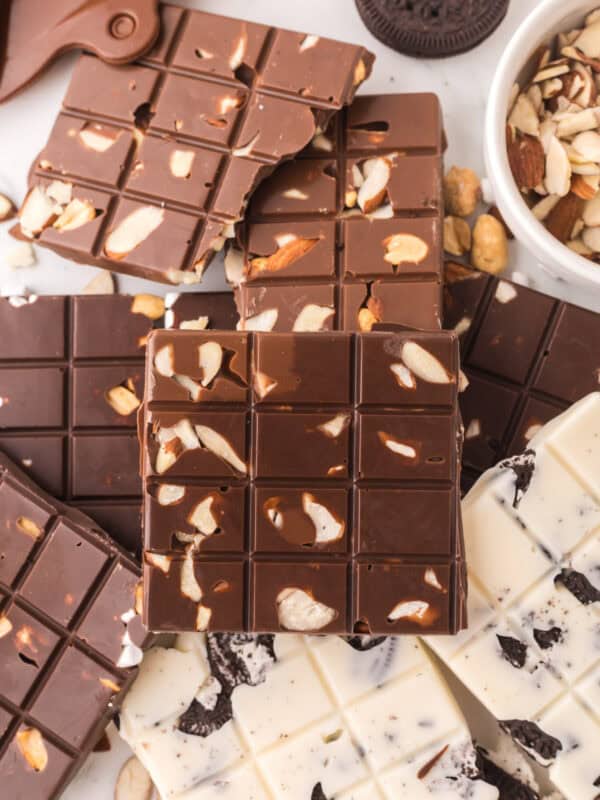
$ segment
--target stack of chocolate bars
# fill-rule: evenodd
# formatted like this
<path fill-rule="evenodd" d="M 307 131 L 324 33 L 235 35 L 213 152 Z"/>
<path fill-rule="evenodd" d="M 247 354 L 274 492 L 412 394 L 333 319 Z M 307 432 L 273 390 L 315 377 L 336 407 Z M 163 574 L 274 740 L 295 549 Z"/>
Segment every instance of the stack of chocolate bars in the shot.
<path fill-rule="evenodd" d="M 569 800 L 590 800 L 599 790 L 592 754 L 600 732 L 598 631 L 599 617 L 600 432 L 598 390 L 600 317 L 509 282 L 443 261 L 443 123 L 438 99 L 431 94 L 353 95 L 369 75 L 374 56 L 363 48 L 164 4 L 158 42 L 135 64 L 114 67 L 89 54 L 81 55 L 48 143 L 34 162 L 16 233 L 77 261 L 177 285 L 197 283 L 219 249 L 234 292 L 4 298 L 0 304 L 0 538 L 0 785 L 8 800 L 57 798 L 121 702 L 153 633 L 179 633 L 175 646 L 151 649 L 122 713 L 121 730 L 166 799 L 362 800 L 374 798 L 499 798 L 459 708 L 417 636 L 422 636 L 489 707 L 513 738 L 550 767 L 551 777 Z M 525 457 L 506 461 L 467 498 L 465 548 L 460 492 L 467 489 L 483 471 L 525 449 Z M 555 470 L 571 488 L 565 502 L 551 498 Z"/>

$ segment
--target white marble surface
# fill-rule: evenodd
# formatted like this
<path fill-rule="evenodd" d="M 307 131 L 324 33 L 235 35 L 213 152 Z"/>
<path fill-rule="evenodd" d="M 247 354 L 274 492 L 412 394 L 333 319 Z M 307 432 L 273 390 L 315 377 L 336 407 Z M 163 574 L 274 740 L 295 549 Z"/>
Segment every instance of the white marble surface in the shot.
<path fill-rule="evenodd" d="M 485 102 L 496 62 L 511 33 L 539 0 L 512 0 L 508 16 L 491 38 L 471 53 L 440 61 L 418 61 L 398 54 L 380 44 L 363 26 L 352 0 L 186 0 L 181 1 L 186 6 L 317 33 L 364 44 L 377 54 L 377 59 L 372 77 L 363 88 L 366 93 L 432 90 L 440 96 L 444 111 L 449 147 L 446 157 L 447 166 L 455 163 L 483 173 L 482 137 Z M 69 55 L 62 58 L 30 88 L 0 108 L 0 190 L 20 202 L 24 196 L 28 166 L 44 144 L 68 82 L 75 56 Z M 76 293 L 92 278 L 95 269 L 72 264 L 47 250 L 37 248 L 37 266 L 13 271 L 4 263 L 6 251 L 13 244 L 8 234 L 9 225 L 0 226 L 0 289 L 4 295 L 27 290 L 42 293 Z M 94 754 L 64 796 L 64 800 L 109 800 L 113 797 L 115 781 L 120 767 L 129 756 L 127 747 L 113 734 L 110 752 Z M 586 304 L 592 302 L 585 295 L 539 274 L 534 254 L 529 254 L 516 242 L 511 247 L 511 267 L 529 279 L 531 284 L 552 294 Z M 479 737 L 492 745 L 496 727 L 469 701 L 465 706 Z M 167 287 L 121 276 L 117 282 L 123 292 L 146 290 L 165 292 Z M 225 287 L 219 262 L 215 260 L 199 289 L 210 290 Z"/>

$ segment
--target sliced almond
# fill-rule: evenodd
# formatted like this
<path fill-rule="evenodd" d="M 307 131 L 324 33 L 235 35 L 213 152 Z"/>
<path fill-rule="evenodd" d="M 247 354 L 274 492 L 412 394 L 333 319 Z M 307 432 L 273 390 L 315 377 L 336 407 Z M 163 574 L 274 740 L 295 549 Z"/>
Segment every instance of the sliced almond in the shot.
<path fill-rule="evenodd" d="M 13 626 L 10 620 L 5 615 L 0 615 L 0 640 L 7 635 L 13 630 Z"/>
<path fill-rule="evenodd" d="M 307 631 L 316 631 L 325 628 L 337 618 L 338 613 L 335 609 L 331 608 L 320 602 L 307 592 L 297 587 L 289 587 L 281 591 L 277 597 L 276 602 L 279 623 L 285 630 L 298 632 Z"/>
<path fill-rule="evenodd" d="M 206 537 L 212 535 L 218 530 L 218 520 L 215 516 L 212 510 L 214 503 L 214 497 L 210 494 L 201 501 L 197 503 L 193 510 L 188 517 L 188 522 Z"/>
<path fill-rule="evenodd" d="M 363 332 L 370 332 L 375 324 L 380 321 L 372 309 L 368 307 L 364 307 L 359 310 L 357 319 L 359 330 Z"/>
<path fill-rule="evenodd" d="M 203 592 L 201 587 L 197 580 L 195 573 L 195 567 L 193 555 L 193 549 L 191 546 L 187 551 L 184 559 L 181 564 L 180 579 L 180 588 L 181 594 L 187 597 L 194 602 L 198 603 L 202 600 Z"/>
<path fill-rule="evenodd" d="M 412 390 L 416 389 L 416 381 L 415 377 L 409 368 L 404 364 L 394 363 L 390 365 L 390 369 L 394 375 L 399 386 Z"/>
<path fill-rule="evenodd" d="M 443 586 L 440 582 L 436 573 L 433 568 L 427 568 L 424 574 L 424 581 L 427 585 L 431 586 L 437 590 L 445 593 L 446 591 Z"/>
<path fill-rule="evenodd" d="M 571 183 L 571 191 L 578 197 L 583 200 L 590 200 L 594 198 L 600 188 L 600 175 L 593 176 L 573 175 Z"/>
<path fill-rule="evenodd" d="M 465 219 L 455 216 L 446 216 L 444 220 L 444 250 L 449 253 L 456 256 L 461 256 L 471 249 L 471 230 L 469 224 Z"/>
<path fill-rule="evenodd" d="M 97 295 L 105 295 L 114 294 L 115 290 L 114 278 L 111 272 L 107 270 L 100 270 L 95 276 L 82 290 L 82 294 Z"/>
<path fill-rule="evenodd" d="M 411 460 L 417 459 L 417 450 L 410 444 L 397 440 L 392 436 L 382 431 L 378 431 L 378 438 L 385 447 L 395 454 L 400 455 L 404 458 Z"/>
<path fill-rule="evenodd" d="M 196 621 L 196 631 L 205 631 L 208 629 L 212 615 L 212 610 L 200 604 L 198 607 Z"/>
<path fill-rule="evenodd" d="M 277 386 L 278 382 L 263 372 L 256 370 L 254 377 L 254 389 L 258 397 L 262 399 L 272 391 Z"/>
<path fill-rule="evenodd" d="M 320 132 L 313 137 L 311 144 L 313 148 L 321 151 L 328 152 L 333 152 L 333 143 L 324 133 Z"/>
<path fill-rule="evenodd" d="M 354 70 L 354 75 L 353 84 L 355 87 L 362 83 L 366 79 L 367 75 L 367 69 L 364 60 L 361 58 L 358 62 Z"/>
<path fill-rule="evenodd" d="M 76 230 L 96 218 L 97 214 L 95 207 L 90 201 L 74 198 L 66 207 L 57 219 L 53 222 L 53 227 L 62 232 Z"/>
<path fill-rule="evenodd" d="M 386 238 L 383 242 L 386 252 L 383 259 L 394 266 L 398 266 L 403 263 L 408 263 L 419 264 L 426 258 L 429 252 L 429 247 L 425 241 L 416 235 L 404 233 L 399 233 Z"/>
<path fill-rule="evenodd" d="M 596 131 L 590 130 L 577 134 L 572 142 L 572 146 L 582 157 L 587 162 L 600 162 L 600 134 Z"/>
<path fill-rule="evenodd" d="M 25 534 L 35 540 L 39 539 L 43 532 L 42 528 L 30 518 L 23 516 L 19 516 L 16 521 L 18 529 Z"/>
<path fill-rule="evenodd" d="M 299 51 L 303 52 L 308 49 L 314 48 L 319 41 L 320 37 L 316 35 L 306 35 L 300 44 Z"/>
<path fill-rule="evenodd" d="M 540 221 L 544 221 L 552 210 L 558 203 L 562 199 L 557 195 L 548 195 L 533 206 L 531 210 L 534 216 Z"/>
<path fill-rule="evenodd" d="M 600 252 L 600 227 L 584 228 L 581 239 L 586 247 L 587 247 L 594 253 Z"/>
<path fill-rule="evenodd" d="M 347 428 L 350 423 L 350 416 L 347 414 L 341 413 L 324 423 L 317 426 L 317 429 L 330 438 L 336 438 Z"/>
<path fill-rule="evenodd" d="M 106 401 L 115 412 L 122 416 L 128 416 L 138 409 L 141 403 L 140 399 L 136 396 L 135 391 L 125 386 L 119 385 L 108 390 L 105 395 Z"/>
<path fill-rule="evenodd" d="M 600 58 L 600 20 L 597 21 L 593 21 L 585 27 L 573 43 L 574 47 L 581 51 L 587 56 L 593 58 Z"/>
<path fill-rule="evenodd" d="M 159 374 L 169 378 L 174 376 L 174 353 L 172 344 L 168 344 L 159 349 L 155 354 L 154 363 L 154 367 Z"/>
<path fill-rule="evenodd" d="M 172 175 L 177 178 L 186 179 L 191 177 L 192 167 L 195 157 L 195 152 L 188 150 L 181 150 L 177 149 L 172 152 L 169 159 L 169 168 Z"/>
<path fill-rule="evenodd" d="M 436 384 L 449 384 L 453 382 L 452 378 L 446 369 L 437 357 L 420 345 L 413 341 L 407 341 L 402 347 L 400 356 L 402 361 L 414 375 L 426 382 Z"/>
<path fill-rule="evenodd" d="M 532 83 L 537 83 L 558 77 L 567 73 L 571 70 L 567 58 L 554 62 L 550 62 L 537 72 L 532 79 Z"/>
<path fill-rule="evenodd" d="M 556 136 L 551 139 L 546 160 L 546 168 L 545 183 L 548 193 L 563 197 L 569 194 L 572 170 L 566 150 Z"/>
<path fill-rule="evenodd" d="M 109 131 L 100 125 L 87 123 L 78 133 L 78 137 L 80 141 L 86 148 L 99 153 L 104 153 L 113 146 L 121 133 L 113 130 Z"/>
<path fill-rule="evenodd" d="M 271 331 L 275 327 L 279 314 L 278 309 L 273 308 L 271 309 L 266 309 L 255 316 L 247 317 L 240 325 L 240 330 L 251 331 Z"/>
<path fill-rule="evenodd" d="M 521 131 L 522 133 L 534 136 L 538 136 L 540 123 L 537 110 L 528 95 L 521 93 L 518 98 L 509 117 L 509 124 Z"/>
<path fill-rule="evenodd" d="M 389 159 L 384 157 L 380 157 L 372 160 L 373 162 L 368 174 L 359 189 L 357 197 L 357 201 L 359 206 L 364 213 L 370 213 L 380 206 L 387 194 L 387 187 L 389 183 L 391 175 L 391 163 Z"/>
<path fill-rule="evenodd" d="M 326 306 L 321 306 L 314 304 L 307 304 L 300 312 L 294 321 L 293 328 L 293 332 L 316 332 L 324 330 L 326 321 L 333 316 L 335 312 L 333 308 Z"/>
<path fill-rule="evenodd" d="M 544 149 L 540 140 L 531 136 L 515 135 L 509 131 L 507 138 L 508 157 L 513 176 L 518 187 L 522 190 L 532 189 L 544 180 L 545 158 Z"/>
<path fill-rule="evenodd" d="M 344 536 L 345 525 L 328 509 L 322 504 L 317 502 L 314 496 L 310 493 L 304 492 L 302 496 L 302 507 L 304 512 L 311 520 L 315 528 L 315 543 L 320 544 L 329 543 L 340 539 Z"/>
<path fill-rule="evenodd" d="M 158 489 L 156 497 L 158 502 L 161 506 L 169 506 L 177 503 L 184 498 L 186 492 L 185 487 L 171 484 L 161 484 Z"/>
<path fill-rule="evenodd" d="M 21 728 L 16 735 L 16 742 L 21 754 L 32 769 L 37 772 L 43 772 L 46 768 L 48 764 L 48 752 L 42 736 L 39 730 L 35 728 Z"/>
<path fill-rule="evenodd" d="M 142 314 L 154 322 L 164 316 L 165 310 L 165 303 L 163 298 L 150 294 L 139 294 L 134 296 L 130 311 L 134 314 Z"/>
<path fill-rule="evenodd" d="M 557 132 L 557 136 L 562 139 L 570 137 L 581 132 L 597 128 L 599 124 L 599 118 L 597 109 L 589 108 L 571 113 L 567 113 L 562 115 L 558 123 Z"/>
<path fill-rule="evenodd" d="M 16 206 L 9 197 L 1 193 L 0 194 L 0 222 L 3 222 L 7 220 L 12 218 L 16 213 Z"/>
<path fill-rule="evenodd" d="M 145 206 L 135 210 L 125 217 L 109 234 L 104 245 L 104 252 L 107 257 L 116 260 L 121 260 L 146 240 L 163 222 L 165 213 L 164 209 L 154 206 Z"/>
<path fill-rule="evenodd" d="M 203 342 L 198 348 L 199 360 L 199 365 L 202 370 L 202 376 L 201 383 L 203 387 L 208 387 L 219 373 L 221 369 L 223 361 L 223 349 L 217 342 L 213 341 Z"/>
<path fill-rule="evenodd" d="M 22 233 L 28 238 L 33 238 L 53 223 L 61 209 L 46 193 L 40 186 L 35 186 L 27 195 L 19 213 L 20 225 Z"/>
<path fill-rule="evenodd" d="M 422 621 L 425 617 L 429 609 L 429 603 L 418 600 L 406 601 L 398 603 L 390 612 L 387 618 L 390 622 L 402 619 L 409 619 L 413 621 Z"/>
<path fill-rule="evenodd" d="M 169 573 L 172 561 L 171 557 L 167 555 L 163 555 L 150 552 L 145 552 L 144 557 L 146 562 L 152 566 L 160 570 L 165 574 Z"/>
<path fill-rule="evenodd" d="M 195 431 L 202 446 L 211 452 L 238 472 L 242 474 L 247 474 L 247 466 L 238 456 L 230 444 L 223 436 L 213 429 L 204 425 L 195 425 Z"/>
<path fill-rule="evenodd" d="M 124 764 L 119 773 L 115 787 L 114 800 L 152 800 L 154 792 L 154 787 L 149 774 L 141 762 L 134 755 Z"/>
<path fill-rule="evenodd" d="M 585 226 L 592 227 L 600 226 L 600 196 L 596 196 L 596 197 L 586 202 L 583 208 L 582 216 Z"/>
<path fill-rule="evenodd" d="M 248 278 L 252 279 L 265 273 L 278 272 L 290 266 L 311 251 L 320 240 L 319 238 L 296 238 L 283 245 L 274 253 L 267 257 L 261 257 L 252 259 L 247 270 Z"/>

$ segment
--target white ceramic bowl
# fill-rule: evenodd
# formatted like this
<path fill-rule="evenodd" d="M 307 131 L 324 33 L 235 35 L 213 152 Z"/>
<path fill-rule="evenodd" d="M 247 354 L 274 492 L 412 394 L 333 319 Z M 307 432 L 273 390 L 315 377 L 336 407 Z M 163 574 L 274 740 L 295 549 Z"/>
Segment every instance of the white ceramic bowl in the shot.
<path fill-rule="evenodd" d="M 486 167 L 496 203 L 507 223 L 515 235 L 532 253 L 541 268 L 570 283 L 600 289 L 600 266 L 575 253 L 556 239 L 530 212 L 515 183 L 510 169 L 506 149 L 506 114 L 512 86 L 526 73 L 530 57 L 541 44 L 550 42 L 557 33 L 579 27 L 588 12 L 600 6 L 600 0 L 542 0 L 538 8 L 525 19 L 511 39 L 500 60 L 491 86 L 486 113 L 484 144 Z"/>

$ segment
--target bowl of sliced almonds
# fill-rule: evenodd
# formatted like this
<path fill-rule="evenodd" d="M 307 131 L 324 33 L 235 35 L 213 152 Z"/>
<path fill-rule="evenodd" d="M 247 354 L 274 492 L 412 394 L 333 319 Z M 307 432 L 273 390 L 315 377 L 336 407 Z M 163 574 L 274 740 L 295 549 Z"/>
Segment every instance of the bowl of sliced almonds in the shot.
<path fill-rule="evenodd" d="M 600 0 L 544 0 L 522 24 L 512 38 L 499 63 L 490 92 L 486 116 L 485 145 L 486 165 L 496 204 L 513 233 L 537 258 L 540 266 L 559 278 L 575 283 L 600 286 Z"/>

